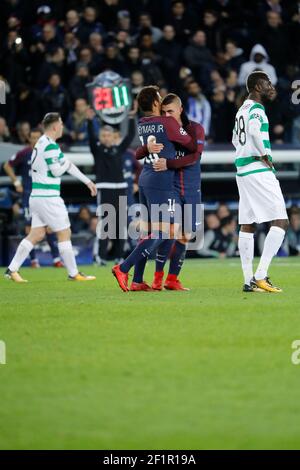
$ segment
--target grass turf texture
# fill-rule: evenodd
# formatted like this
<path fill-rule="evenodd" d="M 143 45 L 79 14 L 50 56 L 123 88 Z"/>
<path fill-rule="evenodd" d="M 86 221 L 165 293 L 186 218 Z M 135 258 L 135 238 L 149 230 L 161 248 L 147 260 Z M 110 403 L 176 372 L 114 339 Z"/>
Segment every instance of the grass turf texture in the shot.
<path fill-rule="evenodd" d="M 300 382 L 300 368 L 291 363 L 291 341 L 300 339 L 299 318 L 300 291 L 299 286 L 300 265 L 298 260 L 277 259 L 272 266 L 271 276 L 285 291 L 281 294 L 242 294 L 241 289 L 241 274 L 238 260 L 186 261 L 182 276 L 183 283 L 192 288 L 191 292 L 122 293 L 108 268 L 86 268 L 85 272 L 97 274 L 97 281 L 89 283 L 67 283 L 65 271 L 51 268 L 35 270 L 23 269 L 22 275 L 32 281 L 26 285 L 18 285 L 1 279 L 0 338 L 7 343 L 7 365 L 0 365 L 1 406 L 0 411 L 0 448 L 59 449 L 207 449 L 300 448 L 299 426 L 300 416 L 299 386 Z M 149 264 L 146 279 L 150 281 L 154 264 Z"/>

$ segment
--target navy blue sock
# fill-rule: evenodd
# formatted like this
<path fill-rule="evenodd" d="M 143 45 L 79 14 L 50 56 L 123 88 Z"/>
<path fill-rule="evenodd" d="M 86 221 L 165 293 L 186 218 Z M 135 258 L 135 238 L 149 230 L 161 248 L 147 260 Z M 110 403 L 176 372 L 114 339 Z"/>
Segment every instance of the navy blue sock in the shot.
<path fill-rule="evenodd" d="M 181 243 L 177 240 L 174 245 L 174 249 L 173 249 L 171 254 L 169 270 L 169 274 L 173 274 L 177 276 L 178 276 L 182 267 L 185 258 L 186 250 L 186 245 Z"/>
<path fill-rule="evenodd" d="M 36 252 L 34 248 L 30 251 L 30 260 L 32 261 L 37 259 L 36 256 Z"/>
<path fill-rule="evenodd" d="M 157 251 L 156 258 L 156 272 L 162 272 L 167 261 L 171 250 L 174 243 L 174 240 L 168 239 L 169 240 L 164 240 L 164 241 L 159 247 Z"/>
<path fill-rule="evenodd" d="M 57 239 L 55 233 L 47 233 L 46 237 L 47 239 L 47 241 L 50 247 L 52 257 L 54 258 L 52 259 L 59 258 L 60 258 L 60 256 L 57 243 Z"/>
<path fill-rule="evenodd" d="M 148 257 L 143 257 L 142 259 L 138 261 L 135 265 L 134 270 L 133 282 L 140 283 L 142 283 L 146 264 L 148 260 Z"/>
<path fill-rule="evenodd" d="M 133 251 L 125 260 L 120 267 L 121 271 L 125 273 L 129 272 L 130 268 L 138 262 L 144 258 L 148 258 L 150 254 L 158 248 L 158 246 L 164 242 L 164 240 L 162 237 L 162 232 L 157 231 L 152 233 L 149 237 L 142 240 L 139 243 Z"/>

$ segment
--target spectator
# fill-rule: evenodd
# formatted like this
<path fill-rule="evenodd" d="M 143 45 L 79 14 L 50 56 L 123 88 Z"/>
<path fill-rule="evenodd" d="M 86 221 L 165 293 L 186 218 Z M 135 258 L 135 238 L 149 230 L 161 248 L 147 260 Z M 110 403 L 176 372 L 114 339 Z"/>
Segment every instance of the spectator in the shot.
<path fill-rule="evenodd" d="M 132 25 L 131 23 L 131 19 L 130 14 L 128 10 L 122 10 L 117 13 L 118 20 L 118 29 L 120 29 L 124 31 L 127 31 L 130 36 L 133 37 L 135 34 L 135 29 Z"/>
<path fill-rule="evenodd" d="M 215 56 L 217 52 L 221 50 L 222 46 L 222 30 L 221 26 L 218 21 L 218 17 L 217 13 L 213 10 L 207 10 L 204 12 L 203 23 L 203 31 L 205 32 L 207 40 L 207 46 L 211 52 L 212 52 Z"/>
<path fill-rule="evenodd" d="M 99 72 L 102 72 L 106 70 L 112 70 L 117 73 L 118 73 L 122 76 L 124 73 L 125 68 L 124 66 L 124 62 L 121 57 L 119 51 L 115 43 L 111 43 L 109 44 L 108 44 L 105 50 L 105 54 L 101 63 L 100 69 Z"/>
<path fill-rule="evenodd" d="M 74 111 L 68 118 L 65 124 L 66 128 L 66 133 L 68 136 L 72 145 L 88 145 L 88 138 L 87 127 L 86 112 L 88 108 L 88 105 L 85 99 L 79 98 L 75 101 L 75 107 Z"/>
<path fill-rule="evenodd" d="M 230 211 L 228 207 L 225 203 L 220 203 L 217 210 L 216 214 L 219 220 L 221 221 L 223 218 L 228 217 L 231 215 Z"/>
<path fill-rule="evenodd" d="M 75 233 L 81 233 L 81 232 L 85 233 L 90 230 L 91 221 L 92 219 L 92 215 L 90 209 L 86 206 L 85 205 L 80 207 L 79 211 L 73 223 L 72 230 Z"/>
<path fill-rule="evenodd" d="M 4 118 L 0 116 L 0 142 L 9 142 L 10 140 L 10 133 L 8 127 Z"/>
<path fill-rule="evenodd" d="M 48 85 L 44 90 L 42 96 L 42 103 L 44 115 L 48 112 L 57 112 L 61 115 L 63 120 L 65 120 L 67 116 L 69 107 L 69 100 L 68 95 L 65 89 L 61 84 L 61 77 L 57 74 L 52 74 L 49 79 Z"/>
<path fill-rule="evenodd" d="M 82 98 L 87 99 L 87 91 L 86 86 L 91 80 L 88 67 L 85 63 L 78 62 L 76 67 L 76 71 L 75 76 L 71 79 L 69 87 L 69 92 L 72 102 L 74 102 L 76 98 Z"/>
<path fill-rule="evenodd" d="M 158 41 L 156 48 L 157 52 L 164 58 L 161 63 L 161 69 L 165 80 L 171 88 L 176 90 L 179 86 L 179 72 L 180 64 L 182 56 L 182 46 L 176 41 L 175 36 L 175 31 L 173 25 L 165 25 L 163 29 L 163 37 Z"/>
<path fill-rule="evenodd" d="M 213 230 L 209 230 L 205 233 L 204 240 L 203 248 L 198 251 L 198 255 L 202 257 L 216 258 L 220 258 L 231 257 L 235 255 L 237 250 L 237 237 L 236 230 L 237 226 L 236 222 L 234 218 L 230 216 L 222 218 L 220 228 Z"/>
<path fill-rule="evenodd" d="M 207 74 L 209 74 L 213 67 L 214 59 L 211 52 L 206 45 L 206 36 L 205 32 L 201 30 L 197 30 L 192 37 L 189 45 L 185 48 L 184 53 L 184 57 L 186 64 L 193 72 L 198 81 L 203 85 L 208 85 L 207 78 Z"/>
<path fill-rule="evenodd" d="M 297 208 L 292 211 L 290 211 L 289 224 L 286 237 L 288 249 L 288 254 L 294 256 L 299 256 L 300 254 L 300 212 L 298 208 Z"/>
<path fill-rule="evenodd" d="M 281 74 L 285 69 L 290 54 L 289 47 L 288 38 L 288 34 L 286 28 L 282 24 L 282 19 L 280 13 L 270 10 L 266 16 L 267 22 L 260 32 L 260 42 L 268 51 L 271 63 L 273 64 L 275 68 L 277 73 Z"/>
<path fill-rule="evenodd" d="M 92 6 L 86 6 L 83 12 L 83 16 L 80 23 L 80 26 L 76 34 L 79 38 L 81 43 L 84 44 L 88 43 L 90 35 L 93 33 L 100 33 L 102 36 L 105 32 L 103 25 L 97 20 L 97 13 L 96 9 Z"/>
<path fill-rule="evenodd" d="M 206 137 L 208 136 L 210 131 L 211 117 L 211 106 L 208 100 L 203 94 L 200 85 L 195 81 L 191 81 L 187 86 L 187 90 L 188 96 L 186 110 L 189 119 L 199 123 L 204 127 Z"/>
<path fill-rule="evenodd" d="M 269 57 L 264 47 L 260 44 L 257 44 L 252 48 L 249 61 L 244 63 L 241 67 L 238 81 L 240 86 L 245 86 L 246 80 L 250 73 L 256 70 L 260 70 L 266 73 L 269 77 L 273 85 L 276 85 L 277 81 L 277 75 L 274 67 L 270 64 L 268 62 Z"/>
<path fill-rule="evenodd" d="M 132 88 L 131 90 L 134 98 L 136 98 L 139 92 L 140 92 L 144 85 L 144 77 L 142 73 L 140 71 L 136 70 L 131 75 L 131 80 Z"/>
<path fill-rule="evenodd" d="M 225 67 L 228 69 L 232 70 L 232 69 L 237 72 L 239 72 L 241 66 L 245 61 L 242 48 L 239 48 L 235 42 L 231 40 L 227 40 L 225 44 L 225 51 L 223 57 L 225 61 Z"/>
<path fill-rule="evenodd" d="M 236 110 L 234 103 L 235 93 L 232 91 L 226 94 L 223 90 L 215 90 L 212 98 L 212 102 L 211 106 L 212 110 L 211 123 L 211 127 L 210 138 L 214 143 L 231 142 L 232 136 L 232 124 L 234 121 Z"/>
<path fill-rule="evenodd" d="M 28 145 L 30 137 L 30 132 L 31 128 L 30 127 L 30 123 L 26 121 L 22 121 L 24 122 L 18 122 L 16 128 L 16 136 L 14 140 L 14 143 L 22 145 Z"/>
<path fill-rule="evenodd" d="M 153 26 L 152 23 L 151 15 L 147 13 L 142 13 L 139 17 L 139 25 L 138 32 L 141 33 L 145 30 L 150 30 L 151 32 L 152 39 L 154 44 L 159 42 L 158 41 L 162 38 L 162 31 L 158 28 Z"/>
<path fill-rule="evenodd" d="M 195 11 L 191 12 L 186 6 L 184 1 L 174 1 L 171 7 L 171 11 L 167 19 L 167 23 L 173 26 L 176 32 L 176 36 L 181 44 L 185 45 L 188 39 L 192 32 L 196 29 L 198 22 L 198 17 Z"/>
<path fill-rule="evenodd" d="M 89 45 L 91 49 L 93 54 L 102 55 L 103 55 L 104 51 L 103 42 L 103 38 L 101 34 L 97 32 L 94 32 L 90 34 L 89 39 Z"/>
<path fill-rule="evenodd" d="M 40 99 L 38 92 L 32 89 L 27 85 L 21 82 L 18 87 L 15 99 L 15 118 L 16 122 L 25 121 L 29 122 L 31 127 L 35 127 L 39 124 L 42 119 L 42 115 Z"/>
<path fill-rule="evenodd" d="M 124 66 L 124 74 L 127 78 L 128 77 L 132 74 L 132 72 L 137 70 L 141 70 L 142 66 L 142 64 L 140 54 L 140 49 L 136 46 L 130 46 L 126 52 L 126 54 Z"/>
<path fill-rule="evenodd" d="M 72 9 L 66 12 L 66 20 L 64 24 L 64 32 L 66 33 L 70 32 L 72 33 L 79 38 L 80 34 L 79 32 L 80 30 L 80 18 L 79 13 L 75 10 Z"/>

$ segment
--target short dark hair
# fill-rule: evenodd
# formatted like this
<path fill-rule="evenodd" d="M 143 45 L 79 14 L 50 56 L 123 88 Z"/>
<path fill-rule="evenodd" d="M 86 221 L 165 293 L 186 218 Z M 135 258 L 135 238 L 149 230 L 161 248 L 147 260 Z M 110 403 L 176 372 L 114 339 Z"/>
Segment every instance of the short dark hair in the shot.
<path fill-rule="evenodd" d="M 230 224 L 234 221 L 234 217 L 231 215 L 229 215 L 225 217 L 220 220 L 220 226 L 223 227 Z"/>
<path fill-rule="evenodd" d="M 249 92 L 253 91 L 255 87 L 259 82 L 261 80 L 265 80 L 269 81 L 269 77 L 265 72 L 261 71 L 255 71 L 251 73 L 250 73 L 247 79 L 246 86 L 246 87 L 248 91 Z"/>
<path fill-rule="evenodd" d="M 45 129 L 46 129 L 55 122 L 58 122 L 61 118 L 60 114 L 56 112 L 50 112 L 45 115 L 42 121 L 42 124 Z"/>
<path fill-rule="evenodd" d="M 175 101 L 179 101 L 181 104 L 181 100 L 178 95 L 177 95 L 173 93 L 168 93 L 163 99 L 161 105 L 164 106 L 168 105 L 174 102 Z"/>
<path fill-rule="evenodd" d="M 159 101 L 158 92 L 159 92 L 159 88 L 158 86 L 150 85 L 151 86 L 146 86 L 142 88 L 137 97 L 138 105 L 142 112 L 151 112 L 152 110 L 153 105 L 155 101 Z"/>

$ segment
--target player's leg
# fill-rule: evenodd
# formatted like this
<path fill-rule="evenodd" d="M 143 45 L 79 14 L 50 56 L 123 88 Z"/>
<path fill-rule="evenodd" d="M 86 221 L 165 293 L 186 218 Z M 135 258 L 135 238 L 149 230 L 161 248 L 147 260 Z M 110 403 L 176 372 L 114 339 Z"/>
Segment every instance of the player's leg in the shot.
<path fill-rule="evenodd" d="M 102 206 L 105 204 L 110 204 L 111 198 L 113 195 L 113 190 L 104 188 L 98 189 L 97 198 L 97 204 L 98 224 L 97 228 L 98 246 L 98 252 L 95 259 L 97 266 L 106 266 L 107 262 L 108 245 L 109 241 L 107 231 L 108 227 L 105 221 L 106 214 L 100 215 L 102 210 Z M 115 223 L 115 221 L 110 221 L 111 224 Z"/>
<path fill-rule="evenodd" d="M 44 238 L 45 234 L 45 226 L 40 226 L 38 227 L 32 227 L 28 236 L 21 241 L 12 260 L 11 261 L 5 274 L 6 277 L 16 282 L 28 282 L 22 278 L 18 272 L 23 263 L 30 253 L 36 243 L 40 242 Z"/>
<path fill-rule="evenodd" d="M 181 223 L 182 231 L 181 237 L 177 239 L 173 247 L 170 258 L 169 271 L 164 286 L 167 290 L 181 290 L 186 291 L 190 289 L 183 286 L 178 278 L 180 273 L 185 259 L 188 242 L 202 229 L 202 219 L 201 196 L 199 191 L 187 195 L 183 198 L 181 198 L 181 205 L 182 219 Z"/>
<path fill-rule="evenodd" d="M 26 193 L 23 197 L 23 206 L 25 221 L 25 233 L 26 237 L 30 232 L 31 228 L 31 217 L 29 207 L 29 198 Z M 31 267 L 34 268 L 38 268 L 40 267 L 39 262 L 36 255 L 36 250 L 33 248 L 30 252 L 29 256 L 30 258 Z"/>
<path fill-rule="evenodd" d="M 49 228 L 56 234 L 58 242 L 58 249 L 62 260 L 68 272 L 70 280 L 83 281 L 90 280 L 94 280 L 95 276 L 86 276 L 78 271 L 77 265 L 71 241 L 71 233 L 69 216 L 63 200 L 59 197 L 55 198 L 46 198 L 42 200 L 39 200 L 38 204 L 41 210 L 43 210 L 43 218 Z"/>
<path fill-rule="evenodd" d="M 170 224 L 161 219 L 161 215 L 164 219 L 165 214 L 159 211 L 160 206 L 166 204 L 170 196 L 170 193 L 166 191 L 152 191 L 143 189 L 147 199 L 147 208 L 151 211 L 150 215 L 151 223 L 151 234 L 146 238 L 140 241 L 136 248 L 133 251 L 124 261 L 121 265 L 116 265 L 113 269 L 113 273 L 123 291 L 128 291 L 128 273 L 132 266 L 133 266 L 144 258 L 148 259 L 149 255 L 157 249 L 164 241 L 166 239 L 170 237 Z"/>
<path fill-rule="evenodd" d="M 244 177 L 240 177 L 236 177 L 239 194 L 239 203 L 238 216 L 240 227 L 238 243 L 240 257 L 244 280 L 243 291 L 246 292 L 253 292 L 259 290 L 252 284 L 253 274 L 254 246 L 254 238 L 256 215 L 253 206 L 256 196 L 255 189 L 255 185 L 253 185 L 249 176 Z"/>
<path fill-rule="evenodd" d="M 165 240 L 160 246 L 156 254 L 155 270 L 154 277 L 152 284 L 152 289 L 160 291 L 163 290 L 164 267 L 174 248 L 175 239 L 174 234 L 174 217 L 171 221 L 171 227 L 170 225 L 171 234 L 170 238 Z M 175 210 L 177 206 L 177 211 L 181 209 L 182 203 L 180 195 L 176 190 L 173 195 L 175 200 Z"/>
<path fill-rule="evenodd" d="M 187 291 L 191 289 L 183 287 L 178 277 L 182 268 L 185 259 L 186 251 L 187 244 L 190 238 L 189 234 L 175 241 L 173 248 L 171 252 L 170 260 L 169 269 L 168 275 L 165 281 L 164 286 L 167 290 L 174 290 Z"/>
<path fill-rule="evenodd" d="M 253 290 L 251 286 L 251 281 L 253 277 L 253 270 L 254 248 L 254 240 L 255 224 L 242 224 L 240 228 L 238 243 L 238 247 L 241 261 L 242 269 L 244 277 L 244 285 L 243 290 L 247 292 L 251 292 Z"/>
<path fill-rule="evenodd" d="M 151 227 L 150 214 L 148 208 L 146 195 L 145 195 L 142 187 L 140 187 L 139 190 L 140 216 L 140 237 L 139 241 L 137 245 L 143 240 L 149 237 L 151 233 Z M 134 270 L 133 280 L 131 286 L 131 290 L 143 290 L 147 291 L 151 290 L 150 286 L 144 281 L 144 273 L 148 257 L 143 257 L 135 263 Z"/>
<path fill-rule="evenodd" d="M 268 270 L 273 258 L 277 253 L 281 246 L 283 242 L 288 225 L 288 219 L 279 219 L 272 221 L 271 226 L 265 240 L 262 254 L 260 259 L 259 264 L 255 273 L 254 280 L 255 284 L 259 287 L 270 292 L 280 292 L 283 290 L 273 285 L 272 284 L 268 276 Z"/>
<path fill-rule="evenodd" d="M 46 236 L 50 249 L 53 260 L 53 263 L 54 267 L 63 267 L 63 265 L 61 261 L 58 248 L 57 239 L 56 235 L 48 228 L 46 232 Z"/>

